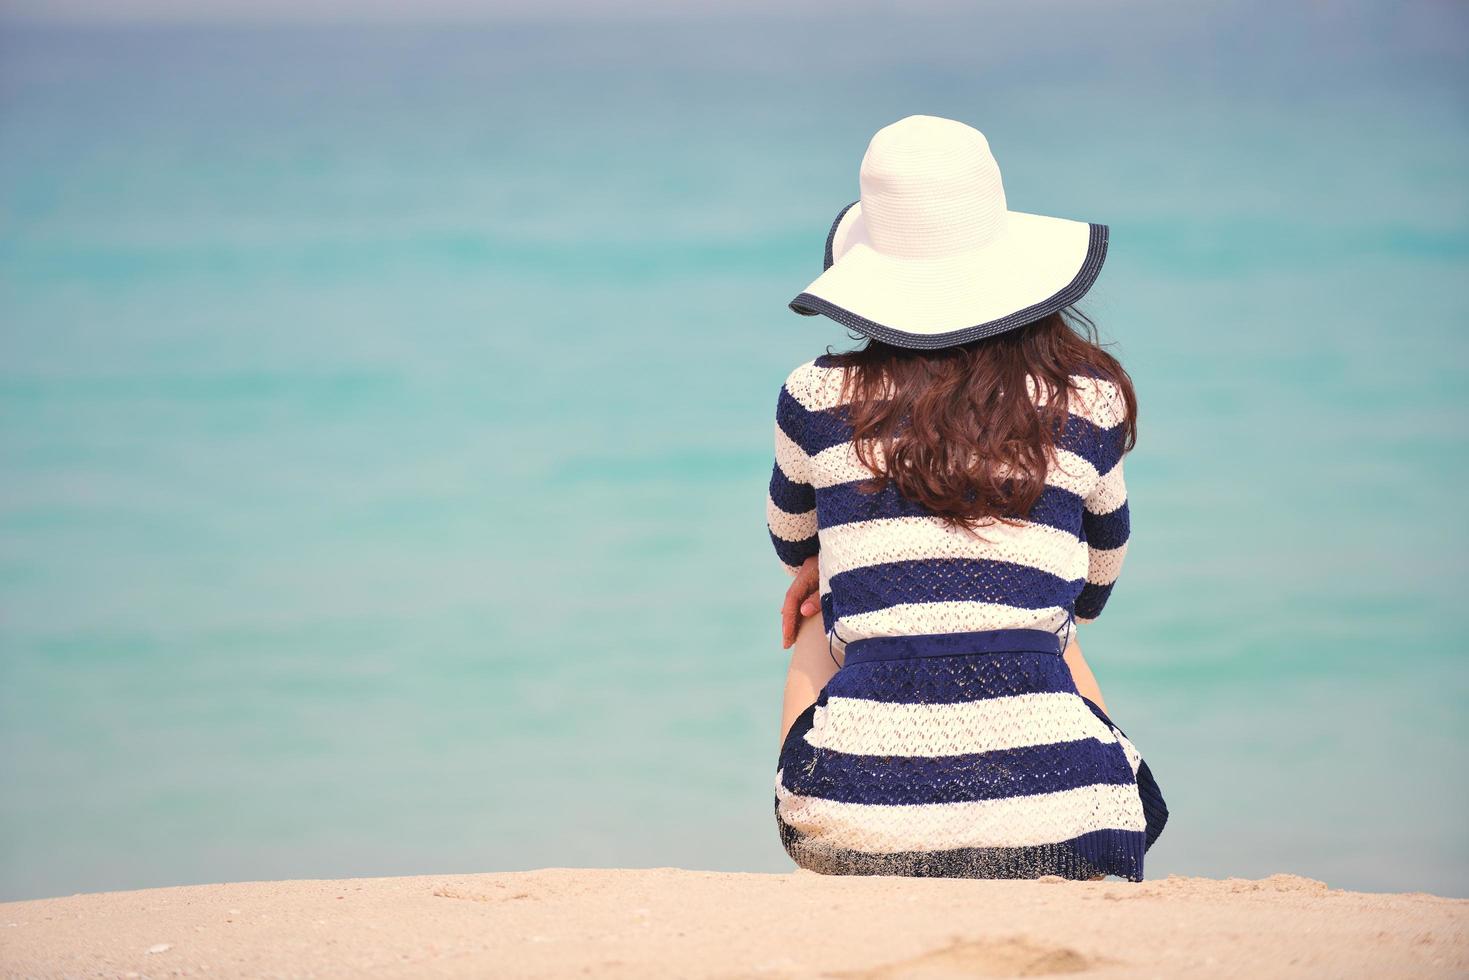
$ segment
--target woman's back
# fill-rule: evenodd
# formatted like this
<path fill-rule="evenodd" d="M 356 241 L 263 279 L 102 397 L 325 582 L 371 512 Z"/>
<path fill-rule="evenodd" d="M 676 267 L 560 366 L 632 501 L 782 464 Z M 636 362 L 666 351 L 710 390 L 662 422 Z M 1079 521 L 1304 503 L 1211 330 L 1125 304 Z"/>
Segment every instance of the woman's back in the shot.
<path fill-rule="evenodd" d="M 1085 623 L 1099 616 L 1121 569 L 1131 528 L 1123 472 L 1125 405 L 1116 384 L 1096 377 L 1072 375 L 1064 427 L 1056 434 L 1054 458 L 1034 507 L 1010 523 L 994 519 L 975 531 L 946 522 L 919 502 L 904 497 L 893 482 L 874 494 L 862 488 L 874 475 L 859 459 L 846 412 L 842 368 L 837 357 L 825 354 L 792 370 L 779 394 L 775 433 L 776 456 L 767 501 L 768 529 L 778 555 L 792 575 L 806 558 L 819 553 L 821 607 L 835 649 L 862 638 L 1002 630 L 1043 630 L 1064 636 L 1072 617 Z"/>
<path fill-rule="evenodd" d="M 788 572 L 816 556 L 824 624 L 843 664 L 791 729 L 782 746 L 776 781 L 776 812 L 783 843 L 798 865 L 828 873 L 1019 877 L 1050 873 L 1083 878 L 1109 873 L 1141 881 L 1144 853 L 1160 831 L 1167 811 L 1139 752 L 1098 706 L 1080 694 L 1062 654 L 1072 620 L 1089 621 L 1101 613 L 1128 547 L 1129 518 L 1122 464 L 1127 438 L 1127 399 L 1117 384 L 1088 373 L 1066 375 L 1066 411 L 1046 415 L 1040 384 L 1026 384 L 1032 415 L 1054 419 L 1043 475 L 1026 512 L 960 522 L 903 493 L 895 479 L 876 489 L 867 456 L 883 471 L 882 453 L 863 453 L 841 355 L 823 355 L 791 371 L 778 397 L 774 464 L 767 502 L 769 533 Z M 933 453 L 935 442 L 950 450 L 965 426 L 909 440 L 929 447 L 917 456 L 956 473 L 965 453 Z M 985 403 L 983 391 L 966 393 L 963 376 L 942 397 Z"/>

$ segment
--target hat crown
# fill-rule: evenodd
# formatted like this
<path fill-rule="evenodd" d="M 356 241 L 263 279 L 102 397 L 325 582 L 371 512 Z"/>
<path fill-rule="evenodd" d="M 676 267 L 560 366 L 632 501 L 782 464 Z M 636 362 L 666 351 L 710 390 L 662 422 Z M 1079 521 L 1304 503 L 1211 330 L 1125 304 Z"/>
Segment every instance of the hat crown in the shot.
<path fill-rule="evenodd" d="M 873 136 L 862 162 L 860 174 L 861 205 L 870 244 L 880 252 L 896 256 L 935 257 L 978 248 L 998 237 L 1005 230 L 1007 207 L 1000 171 L 982 132 L 955 120 L 914 114 L 883 128 Z"/>

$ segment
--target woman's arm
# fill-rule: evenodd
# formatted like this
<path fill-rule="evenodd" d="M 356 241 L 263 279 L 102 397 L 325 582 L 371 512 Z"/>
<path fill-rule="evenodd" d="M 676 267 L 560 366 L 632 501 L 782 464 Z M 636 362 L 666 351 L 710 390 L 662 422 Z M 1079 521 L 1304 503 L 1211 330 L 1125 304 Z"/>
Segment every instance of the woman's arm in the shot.
<path fill-rule="evenodd" d="M 1096 485 L 1084 500 L 1082 523 L 1088 554 L 1088 569 L 1084 585 L 1074 604 L 1076 622 L 1089 624 L 1099 616 L 1117 582 L 1126 554 L 1131 532 L 1130 513 L 1123 461 L 1126 451 L 1125 405 L 1115 385 L 1108 383 L 1103 386 L 1106 398 L 1091 420 L 1103 430 L 1093 461 L 1099 475 Z"/>
<path fill-rule="evenodd" d="M 767 523 L 770 539 L 785 570 L 794 578 L 800 574 L 803 565 L 819 551 L 818 519 L 816 509 L 815 489 L 811 482 L 811 459 L 807 448 L 805 426 L 809 413 L 791 391 L 792 386 L 798 386 L 806 365 L 801 365 L 789 375 L 778 396 L 774 429 L 774 458 L 766 505 Z"/>
<path fill-rule="evenodd" d="M 1074 631 L 1064 652 L 1064 658 L 1071 672 L 1075 684 L 1080 694 L 1092 701 L 1110 717 L 1097 682 L 1089 666 L 1084 658 Z"/>

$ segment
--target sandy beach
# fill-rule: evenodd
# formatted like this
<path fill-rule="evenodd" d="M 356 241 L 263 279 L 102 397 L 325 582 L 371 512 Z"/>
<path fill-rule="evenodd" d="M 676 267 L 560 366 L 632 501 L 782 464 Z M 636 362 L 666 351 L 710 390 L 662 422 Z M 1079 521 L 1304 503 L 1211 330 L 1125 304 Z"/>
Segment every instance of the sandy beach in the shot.
<path fill-rule="evenodd" d="M 1098 977 L 1451 977 L 1469 972 L 1469 901 L 1420 893 L 1354 893 L 1294 875 L 1219 880 L 1173 876 L 1145 883 L 836 878 L 799 871 L 785 875 L 662 870 L 545 869 L 534 872 L 204 885 L 75 896 L 0 904 L 0 962 L 7 977 L 321 977 L 351 975 L 390 977 L 819 977 L 862 978 L 1001 977 L 1080 973 Z"/>

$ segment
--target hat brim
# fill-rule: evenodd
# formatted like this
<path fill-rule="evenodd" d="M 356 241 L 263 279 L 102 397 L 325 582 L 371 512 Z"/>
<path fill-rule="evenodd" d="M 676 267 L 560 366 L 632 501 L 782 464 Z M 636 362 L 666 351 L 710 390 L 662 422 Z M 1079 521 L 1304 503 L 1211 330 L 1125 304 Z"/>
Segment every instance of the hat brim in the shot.
<path fill-rule="evenodd" d="M 1107 253 L 1108 226 L 1017 211 L 1007 212 L 1004 232 L 978 249 L 932 258 L 897 257 L 878 251 L 869 240 L 859 201 L 852 203 L 838 215 L 826 240 L 825 271 L 788 305 L 801 315 L 824 315 L 849 328 L 889 344 L 912 348 L 938 348 L 980 339 L 1017 328 L 1077 302 L 1096 281 Z"/>

